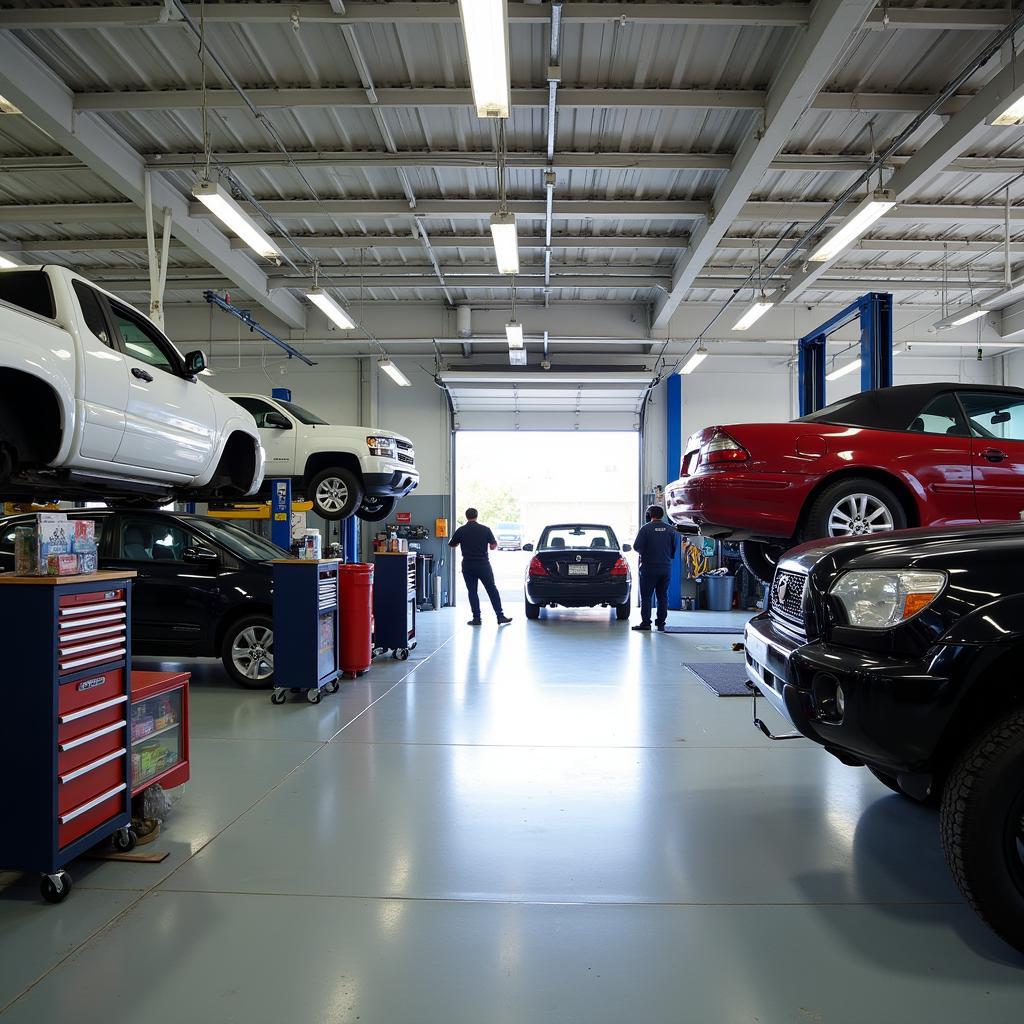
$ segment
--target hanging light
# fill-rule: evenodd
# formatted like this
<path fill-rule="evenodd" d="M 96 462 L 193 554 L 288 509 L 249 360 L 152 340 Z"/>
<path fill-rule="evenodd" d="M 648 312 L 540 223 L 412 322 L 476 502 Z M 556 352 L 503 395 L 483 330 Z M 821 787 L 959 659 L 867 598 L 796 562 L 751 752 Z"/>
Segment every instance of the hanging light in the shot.
<path fill-rule="evenodd" d="M 460 13 L 465 36 L 473 98 L 478 116 L 482 118 L 508 118 L 510 110 L 510 74 L 507 0 L 459 0 Z"/>
<path fill-rule="evenodd" d="M 280 264 L 281 252 L 272 240 L 219 183 L 202 180 L 194 186 L 192 194 L 198 200 L 230 231 L 242 239 L 256 254 Z"/>
<path fill-rule="evenodd" d="M 991 118 L 987 123 L 996 126 L 1014 126 L 1024 124 L 1024 97 L 1018 99 L 1005 108 L 1002 112 Z"/>
<path fill-rule="evenodd" d="M 773 307 L 775 303 L 765 298 L 763 294 L 761 300 L 754 302 L 739 319 L 734 326 L 734 330 L 741 331 L 747 330 L 769 310 Z"/>
<path fill-rule="evenodd" d="M 861 367 L 862 363 L 861 358 L 857 358 L 840 367 L 833 369 L 830 373 L 826 374 L 826 380 L 831 381 L 852 373 Z"/>
<path fill-rule="evenodd" d="M 679 370 L 680 375 L 687 375 L 693 372 L 707 357 L 709 353 L 705 346 L 701 343 L 697 350 L 692 353 L 689 358 Z"/>
<path fill-rule="evenodd" d="M 524 349 L 524 342 L 523 327 L 521 323 L 513 319 L 505 325 L 508 346 L 510 350 Z"/>
<path fill-rule="evenodd" d="M 509 354 L 509 361 L 511 366 L 523 366 L 527 365 L 527 354 L 525 349 L 510 349 Z"/>
<path fill-rule="evenodd" d="M 0 269 L 11 269 L 20 266 L 17 263 L 5 255 L 0 254 Z"/>
<path fill-rule="evenodd" d="M 355 322 L 343 307 L 330 295 L 317 285 L 304 294 L 315 305 L 333 322 L 341 329 L 348 330 L 356 326 Z"/>
<path fill-rule="evenodd" d="M 398 385 L 402 387 L 407 387 L 411 386 L 411 381 L 389 357 L 378 361 L 378 368 L 385 373 Z"/>
<path fill-rule="evenodd" d="M 833 259 L 866 231 L 872 224 L 896 205 L 894 192 L 886 189 L 877 189 L 859 204 L 840 226 L 827 236 L 812 253 L 809 257 L 810 262 L 825 262 Z"/>
<path fill-rule="evenodd" d="M 938 330 L 942 330 L 960 326 L 973 321 L 985 315 L 989 311 L 974 305 L 966 308 L 961 308 L 937 321 L 932 325 Z"/>
<path fill-rule="evenodd" d="M 519 256 L 515 213 L 510 212 L 493 214 L 490 219 L 490 227 L 495 251 L 498 273 L 503 274 L 515 274 L 519 272 Z"/>

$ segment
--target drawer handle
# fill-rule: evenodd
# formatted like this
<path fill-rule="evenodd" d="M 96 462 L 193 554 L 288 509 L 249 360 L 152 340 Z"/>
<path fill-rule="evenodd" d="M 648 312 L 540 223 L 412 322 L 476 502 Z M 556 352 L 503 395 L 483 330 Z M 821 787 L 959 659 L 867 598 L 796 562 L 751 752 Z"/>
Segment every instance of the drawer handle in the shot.
<path fill-rule="evenodd" d="M 127 602 L 123 600 L 117 601 L 107 601 L 86 605 L 64 608 L 60 608 L 60 618 L 66 618 L 75 617 L 95 612 L 104 612 L 114 609 L 127 607 Z"/>
<path fill-rule="evenodd" d="M 71 740 L 59 743 L 58 750 L 64 752 L 74 749 L 91 741 L 123 728 L 127 727 L 127 719 L 122 719 L 117 722 Z"/>
<path fill-rule="evenodd" d="M 123 694 L 119 696 L 87 707 L 76 711 L 64 714 L 58 716 L 58 721 L 63 724 L 77 720 L 126 702 L 129 698 Z"/>
<path fill-rule="evenodd" d="M 80 777 L 89 773 L 98 768 L 126 755 L 126 748 L 123 747 L 118 750 L 102 757 L 91 763 L 58 777 L 61 784 L 66 784 Z"/>
<path fill-rule="evenodd" d="M 77 630 L 87 626 L 106 623 L 124 622 L 127 617 L 125 612 L 120 612 L 109 614 L 92 616 L 85 619 L 76 619 L 72 621 L 59 623 L 59 627 L 61 631 Z"/>
<path fill-rule="evenodd" d="M 82 644 L 74 643 L 74 638 L 66 638 L 70 641 L 72 641 L 71 645 L 63 644 L 60 648 L 60 653 L 61 657 L 83 653 L 93 650 L 96 650 L 123 642 L 121 636 L 116 635 L 101 638 L 87 643 Z M 118 631 L 122 636 L 125 632 L 123 627 Z"/>
<path fill-rule="evenodd" d="M 64 825 L 93 809 L 110 798 L 127 789 L 127 783 L 122 783 L 71 811 L 59 816 L 60 824 Z"/>
<path fill-rule="evenodd" d="M 110 625 L 98 626 L 97 628 L 85 629 L 81 630 L 77 628 L 84 623 L 74 622 L 74 631 L 71 631 L 70 624 L 67 631 L 61 631 L 58 638 L 59 643 L 69 643 L 96 637 L 111 636 L 125 633 L 126 629 L 124 621 Z"/>
<path fill-rule="evenodd" d="M 79 667 L 84 667 L 93 664 L 114 660 L 118 657 L 126 653 L 126 649 L 122 647 L 120 648 L 112 648 L 109 650 L 83 658 L 79 658 L 71 661 L 61 661 L 60 666 L 61 672 L 66 672 Z"/>

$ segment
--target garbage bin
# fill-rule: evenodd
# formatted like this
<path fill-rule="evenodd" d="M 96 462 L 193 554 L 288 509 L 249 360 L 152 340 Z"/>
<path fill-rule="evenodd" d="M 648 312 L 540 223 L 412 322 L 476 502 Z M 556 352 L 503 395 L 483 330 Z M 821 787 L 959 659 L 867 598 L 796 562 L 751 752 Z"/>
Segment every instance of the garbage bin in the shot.
<path fill-rule="evenodd" d="M 703 581 L 706 587 L 706 594 L 708 610 L 719 611 L 728 611 L 732 609 L 734 592 L 735 578 L 731 576 L 707 576 Z"/>
<path fill-rule="evenodd" d="M 372 662 L 373 610 L 373 589 L 374 565 L 357 563 L 339 566 L 339 600 L 341 645 L 339 661 L 341 671 L 351 678 L 368 671 Z"/>

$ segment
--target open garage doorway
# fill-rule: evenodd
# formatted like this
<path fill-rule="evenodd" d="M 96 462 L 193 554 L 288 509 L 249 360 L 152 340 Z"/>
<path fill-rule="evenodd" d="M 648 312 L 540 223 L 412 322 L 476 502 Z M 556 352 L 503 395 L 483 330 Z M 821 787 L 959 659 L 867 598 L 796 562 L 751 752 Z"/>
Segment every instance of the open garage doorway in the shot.
<path fill-rule="evenodd" d="M 455 435 L 455 525 L 464 523 L 464 510 L 470 506 L 478 508 L 481 522 L 492 528 L 501 548 L 491 556 L 496 580 L 509 614 L 521 614 L 524 576 L 530 555 L 522 551 L 522 544 L 535 543 L 542 529 L 551 523 L 584 522 L 610 525 L 620 543 L 632 543 L 641 522 L 639 505 L 640 435 L 635 431 L 459 431 Z M 466 602 L 460 577 L 455 581 L 459 604 Z"/>

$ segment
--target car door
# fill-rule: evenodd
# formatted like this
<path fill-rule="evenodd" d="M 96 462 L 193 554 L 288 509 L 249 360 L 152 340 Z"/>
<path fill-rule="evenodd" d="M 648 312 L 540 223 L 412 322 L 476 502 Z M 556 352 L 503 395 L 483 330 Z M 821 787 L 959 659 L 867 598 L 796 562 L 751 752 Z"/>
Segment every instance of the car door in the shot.
<path fill-rule="evenodd" d="M 108 298 L 107 303 L 114 330 L 118 336 L 129 373 L 129 390 L 124 437 L 114 460 L 123 466 L 158 471 L 165 477 L 193 478 L 202 474 L 213 458 L 216 441 L 216 419 L 213 401 L 206 387 L 186 375 L 181 357 L 170 343 L 146 318 L 130 307 Z"/>
<path fill-rule="evenodd" d="M 282 476 L 293 476 L 298 432 L 298 426 L 292 416 L 270 401 L 253 396 L 238 396 L 233 400 L 251 413 L 255 419 L 266 454 L 266 468 L 265 479 L 270 480 Z"/>
<path fill-rule="evenodd" d="M 1024 398 L 1011 392 L 975 392 L 963 391 L 958 394 L 972 433 L 973 456 L 972 463 L 978 516 L 983 521 L 1019 520 L 1024 512 Z"/>
<path fill-rule="evenodd" d="M 111 568 L 135 570 L 138 574 L 133 587 L 133 639 L 149 653 L 206 653 L 216 607 L 221 555 L 174 517 L 121 512 L 117 517 L 108 548 Z M 198 559 L 189 552 L 212 553 L 213 558 Z"/>

